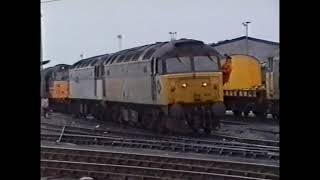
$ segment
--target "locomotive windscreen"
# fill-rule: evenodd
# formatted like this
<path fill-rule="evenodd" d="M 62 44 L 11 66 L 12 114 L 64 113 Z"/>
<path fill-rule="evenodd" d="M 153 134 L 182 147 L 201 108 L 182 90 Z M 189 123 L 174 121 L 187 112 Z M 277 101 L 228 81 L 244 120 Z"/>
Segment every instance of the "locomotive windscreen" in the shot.
<path fill-rule="evenodd" d="M 215 71 L 219 70 L 218 61 L 215 57 L 210 57 L 210 58 L 207 56 L 198 56 L 194 57 L 194 71 L 198 72 L 209 71 Z"/>
<path fill-rule="evenodd" d="M 176 73 L 187 72 L 191 72 L 192 70 L 191 63 L 191 59 L 188 57 L 182 57 L 178 58 L 170 58 L 166 60 L 166 72 L 169 73 Z"/>
<path fill-rule="evenodd" d="M 170 58 L 166 59 L 165 63 L 165 68 L 164 72 L 169 73 L 173 73 L 192 72 L 209 72 L 218 71 L 219 67 L 217 62 L 214 58 L 206 56 L 197 56 L 193 57 L 180 57 Z"/>

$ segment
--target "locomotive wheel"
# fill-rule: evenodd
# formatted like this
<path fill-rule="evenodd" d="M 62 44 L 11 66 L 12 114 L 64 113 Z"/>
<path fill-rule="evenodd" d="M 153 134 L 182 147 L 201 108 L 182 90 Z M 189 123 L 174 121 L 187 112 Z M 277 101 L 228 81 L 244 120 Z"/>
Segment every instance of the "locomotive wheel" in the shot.
<path fill-rule="evenodd" d="M 208 134 L 210 134 L 212 129 L 214 128 L 212 128 L 213 120 L 214 120 L 211 112 L 207 110 L 206 112 L 205 110 L 204 124 L 203 128 L 205 133 Z"/>
<path fill-rule="evenodd" d="M 162 113 L 159 113 L 158 119 L 156 127 L 157 127 L 157 132 L 162 133 L 163 133 L 167 132 L 166 125 L 168 118 L 167 116 Z"/>
<path fill-rule="evenodd" d="M 102 111 L 103 117 L 103 121 L 109 122 L 113 122 L 113 116 L 112 118 L 113 109 L 111 105 L 109 104 L 103 104 L 102 107 L 103 107 Z"/>
<path fill-rule="evenodd" d="M 145 111 L 141 121 L 143 122 L 145 128 L 148 129 L 152 130 L 159 133 L 164 131 L 165 129 L 165 125 L 163 120 L 163 116 L 158 109 L 154 109 L 146 112 Z"/>
<path fill-rule="evenodd" d="M 162 112 L 161 114 L 161 110 L 157 109 L 154 109 L 151 114 L 152 122 L 152 130 L 153 130 L 158 133 L 161 133 L 165 132 L 165 118 L 163 114 Z"/>
<path fill-rule="evenodd" d="M 166 127 L 170 132 L 182 134 L 189 134 L 193 132 L 191 128 L 188 124 L 185 117 L 184 116 L 183 107 L 182 109 L 181 105 L 175 104 L 176 105 L 172 105 L 169 111 L 169 117 L 167 121 L 166 122 Z"/>
<path fill-rule="evenodd" d="M 139 122 L 139 113 L 132 108 L 128 108 L 128 116 L 129 120 L 128 122 L 131 126 L 136 127 L 140 126 L 139 125 L 138 120 Z"/>
<path fill-rule="evenodd" d="M 120 112 L 119 113 L 118 108 L 114 107 L 113 107 L 111 111 L 111 121 L 115 122 L 119 122 L 117 123 L 121 122 L 119 121 L 121 117 Z"/>
<path fill-rule="evenodd" d="M 127 110 L 125 109 L 121 109 L 118 116 L 117 122 L 120 123 L 120 126 L 125 127 L 127 127 L 128 123 L 127 119 L 128 121 Z"/>
<path fill-rule="evenodd" d="M 151 113 L 148 111 L 146 111 L 142 113 L 141 122 L 142 126 L 146 129 L 147 129 L 151 130 L 153 127 L 153 122 Z"/>

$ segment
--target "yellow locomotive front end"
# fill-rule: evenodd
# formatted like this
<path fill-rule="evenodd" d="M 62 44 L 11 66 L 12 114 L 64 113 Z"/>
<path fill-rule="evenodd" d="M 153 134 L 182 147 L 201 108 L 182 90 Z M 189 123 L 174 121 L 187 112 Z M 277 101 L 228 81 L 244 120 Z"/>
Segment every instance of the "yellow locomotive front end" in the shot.
<path fill-rule="evenodd" d="M 228 78 L 223 87 L 224 91 L 224 102 L 227 109 L 232 111 L 234 115 L 239 116 L 242 114 L 247 115 L 254 116 L 250 111 L 251 111 L 256 115 L 263 115 L 265 107 L 264 103 L 265 99 L 265 90 L 264 85 L 262 78 L 261 65 L 258 59 L 252 56 L 238 54 L 230 55 L 230 60 L 229 64 L 231 67 L 231 71 L 227 76 Z M 225 60 L 220 61 L 224 64 Z"/>
<path fill-rule="evenodd" d="M 69 98 L 69 69 L 68 71 L 69 65 L 63 64 L 59 64 L 54 67 L 53 67 L 51 72 L 48 76 L 47 82 L 48 86 L 49 103 L 51 108 L 55 111 L 64 112 L 66 112 L 68 108 Z"/>
<path fill-rule="evenodd" d="M 166 88 L 162 95 L 162 101 L 167 104 L 210 104 L 218 102 L 223 102 L 222 76 L 221 72 L 200 72 L 196 73 L 187 73 L 181 74 L 165 75 L 160 78 Z"/>
<path fill-rule="evenodd" d="M 67 98 L 68 98 L 69 94 L 69 85 L 68 81 L 52 81 L 52 83 L 49 90 L 49 97 L 55 99 L 62 101 Z"/>
<path fill-rule="evenodd" d="M 225 107 L 223 101 L 223 82 L 219 56 L 211 52 L 208 48 L 205 52 L 201 51 L 177 55 L 166 58 L 158 62 L 158 66 L 161 72 L 157 77 L 158 103 L 165 107 L 167 109 L 169 120 L 167 121 L 167 125 L 173 132 L 195 132 L 199 133 L 206 132 L 208 133 L 214 130 L 219 123 L 218 119 L 225 114 Z"/>

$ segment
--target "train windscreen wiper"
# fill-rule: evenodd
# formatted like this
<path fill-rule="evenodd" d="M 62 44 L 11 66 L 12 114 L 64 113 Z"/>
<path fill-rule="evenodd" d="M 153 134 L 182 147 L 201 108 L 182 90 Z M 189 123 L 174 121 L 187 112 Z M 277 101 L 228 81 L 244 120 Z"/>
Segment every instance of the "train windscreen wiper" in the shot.
<path fill-rule="evenodd" d="M 213 59 L 212 58 L 212 57 L 208 55 L 207 57 L 213 62 L 217 64 L 217 61 Z"/>
<path fill-rule="evenodd" d="M 187 63 L 186 65 L 177 55 L 176 59 L 177 58 L 180 63 L 181 63 L 186 67 L 188 67 Z"/>

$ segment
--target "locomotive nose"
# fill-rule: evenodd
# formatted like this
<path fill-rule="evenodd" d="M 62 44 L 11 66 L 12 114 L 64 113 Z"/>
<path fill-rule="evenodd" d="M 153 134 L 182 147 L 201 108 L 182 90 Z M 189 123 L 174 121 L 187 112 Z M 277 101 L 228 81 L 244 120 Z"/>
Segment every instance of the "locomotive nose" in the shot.
<path fill-rule="evenodd" d="M 215 75 L 206 73 L 208 74 L 196 74 L 198 75 L 192 74 L 186 75 L 183 77 L 174 77 L 170 79 L 169 101 L 175 103 L 185 103 L 189 104 L 192 103 L 214 103 L 212 102 L 222 101 L 222 96 L 220 91 L 222 91 L 222 87 L 219 86 L 219 75 Z"/>

